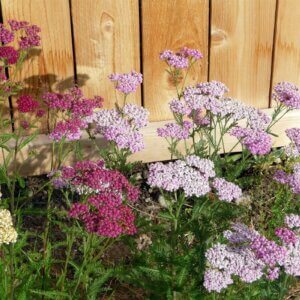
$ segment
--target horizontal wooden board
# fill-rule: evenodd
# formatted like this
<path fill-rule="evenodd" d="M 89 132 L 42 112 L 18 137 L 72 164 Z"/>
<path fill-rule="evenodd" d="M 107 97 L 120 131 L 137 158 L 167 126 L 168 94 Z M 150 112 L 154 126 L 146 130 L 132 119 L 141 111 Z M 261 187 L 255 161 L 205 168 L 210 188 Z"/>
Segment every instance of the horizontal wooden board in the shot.
<path fill-rule="evenodd" d="M 18 164 L 22 164 L 21 171 L 22 175 L 37 175 L 46 173 L 50 171 L 51 153 L 51 142 L 47 135 L 40 135 L 37 139 L 30 143 L 18 157 Z M 168 144 L 164 139 L 157 136 L 156 129 L 165 125 L 166 121 L 152 122 L 148 127 L 143 130 L 144 138 L 146 146 L 144 150 L 131 156 L 131 161 L 137 161 L 150 162 L 168 160 L 171 158 L 168 149 Z M 277 124 L 273 127 L 273 132 L 280 136 L 274 139 L 273 147 L 285 146 L 289 141 L 285 134 L 285 129 L 293 127 L 300 127 L 300 111 L 293 111 L 287 115 Z M 96 151 L 94 145 L 85 136 L 82 140 L 83 146 L 83 152 L 86 159 L 97 159 Z M 227 136 L 225 140 L 227 152 L 236 143 L 236 139 L 233 137 Z M 27 160 L 28 154 L 33 151 L 36 151 L 37 155 L 35 158 Z M 100 147 L 105 145 L 104 139 L 98 139 L 97 142 Z M 74 158 L 70 158 L 67 164 L 71 164 Z M 272 109 L 267 109 L 266 112 L 270 114 L 272 113 Z M 236 152 L 241 149 L 236 148 Z M 1 156 L 0 158 L 0 164 L 1 162 Z"/>

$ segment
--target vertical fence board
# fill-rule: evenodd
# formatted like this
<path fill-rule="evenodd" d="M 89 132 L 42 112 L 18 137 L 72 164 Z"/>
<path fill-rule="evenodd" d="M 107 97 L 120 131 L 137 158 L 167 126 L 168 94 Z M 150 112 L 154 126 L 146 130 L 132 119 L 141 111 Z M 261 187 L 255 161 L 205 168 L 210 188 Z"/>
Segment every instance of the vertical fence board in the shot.
<path fill-rule="evenodd" d="M 138 0 L 114 0 L 116 1 L 106 0 L 99 1 L 91 0 L 72 0 L 72 14 L 74 30 L 75 50 L 77 74 L 78 78 L 82 77 L 87 80 L 83 89 L 88 96 L 99 95 L 104 97 L 104 103 L 105 107 L 109 108 L 113 107 L 115 100 L 122 101 L 121 97 L 115 91 L 112 84 L 107 77 L 112 73 L 126 73 L 132 70 L 140 71 L 139 42 L 139 15 Z M 128 101 L 139 104 L 141 103 L 141 92 L 139 88 L 136 94 L 129 96 Z"/>
<path fill-rule="evenodd" d="M 300 22 L 300 4 L 298 0 L 279 0 L 278 5 L 277 22 L 276 37 L 275 42 L 274 65 L 273 71 L 272 86 L 276 85 L 279 81 L 288 81 L 300 85 L 300 36 L 299 32 Z"/>
<path fill-rule="evenodd" d="M 205 55 L 201 62 L 196 64 L 192 71 L 187 83 L 191 84 L 197 82 L 207 80 L 207 72 L 208 34 L 209 0 L 142 0 L 142 35 L 144 86 L 144 105 L 150 112 L 150 120 L 155 121 L 164 120 L 173 118 L 167 103 L 176 95 L 176 90 L 169 79 L 169 75 L 165 71 L 166 63 L 159 61 L 159 53 L 164 49 L 177 50 L 184 46 L 198 49 Z"/>
<path fill-rule="evenodd" d="M 218 80 L 223 82 L 229 87 L 231 96 L 241 99 L 245 103 L 261 108 L 265 108 L 269 107 L 269 91 L 271 72 L 273 37 L 275 20 L 276 0 L 212 0 L 211 30 L 210 73 L 210 80 Z"/>
<path fill-rule="evenodd" d="M 13 0 L 1 0 L 4 21 L 11 19 L 24 20 L 28 21 L 41 27 L 41 51 L 38 56 L 34 55 L 24 63 L 24 67 L 16 79 L 25 82 L 25 91 L 39 97 L 44 91 L 61 91 L 68 87 L 72 84 L 74 74 L 72 45 L 69 4 L 68 0 Z M 43 133 L 48 129 L 48 118 L 44 118 L 36 124 Z M 13 104 L 15 107 L 15 99 L 13 99 Z"/>

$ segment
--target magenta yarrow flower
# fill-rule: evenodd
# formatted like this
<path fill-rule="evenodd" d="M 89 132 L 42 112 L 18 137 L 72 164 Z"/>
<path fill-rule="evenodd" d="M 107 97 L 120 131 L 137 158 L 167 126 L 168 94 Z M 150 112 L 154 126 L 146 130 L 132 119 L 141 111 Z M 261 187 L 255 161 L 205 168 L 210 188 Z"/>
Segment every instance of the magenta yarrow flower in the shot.
<path fill-rule="evenodd" d="M 127 95 L 136 91 L 139 86 L 142 82 L 143 78 L 142 74 L 135 71 L 131 71 L 130 73 L 121 74 L 117 74 L 117 73 L 109 75 L 109 77 L 108 77 L 112 82 L 116 82 L 116 90 L 117 90 Z"/>
<path fill-rule="evenodd" d="M 33 99 L 33 97 L 29 95 L 21 95 L 16 102 L 18 111 L 22 113 L 31 113 L 37 111 L 37 110 L 39 107 L 39 102 Z"/>
<path fill-rule="evenodd" d="M 117 171 L 106 169 L 103 161 L 91 162 L 93 161 L 81 161 L 76 163 L 73 167 L 65 167 L 58 171 L 48 175 L 52 178 L 51 182 L 57 186 L 68 187 L 80 194 L 88 194 L 87 203 L 74 203 L 69 212 L 69 216 L 77 219 L 82 222 L 86 230 L 91 233 L 101 236 L 113 238 L 123 235 L 131 235 L 136 233 L 136 228 L 134 223 L 135 217 L 131 208 L 127 205 L 127 201 L 132 202 L 137 201 L 139 194 L 139 190 L 130 184 L 123 174 Z"/>
<path fill-rule="evenodd" d="M 0 59 L 2 59 L 9 65 L 14 64 L 18 61 L 19 57 L 19 52 L 12 47 L 10 46 L 2 46 L 4 47 L 0 47 Z"/>
<path fill-rule="evenodd" d="M 293 171 L 291 174 L 286 172 L 282 170 L 277 170 L 275 173 L 273 178 L 278 182 L 282 184 L 286 184 L 291 188 L 292 192 L 296 194 L 300 194 L 300 163 L 296 163 L 293 167 Z"/>
<path fill-rule="evenodd" d="M 69 89 L 67 93 L 62 94 L 58 93 L 45 93 L 42 97 L 44 103 L 50 110 L 54 109 L 66 115 L 64 121 L 59 121 L 49 136 L 51 139 L 57 142 L 64 138 L 68 141 L 72 141 L 79 140 L 81 136 L 81 131 L 87 128 L 88 123 L 85 119 L 93 115 L 95 109 L 102 107 L 103 103 L 103 98 L 99 96 L 95 96 L 94 98 L 90 99 L 84 97 L 82 91 L 77 87 Z"/>

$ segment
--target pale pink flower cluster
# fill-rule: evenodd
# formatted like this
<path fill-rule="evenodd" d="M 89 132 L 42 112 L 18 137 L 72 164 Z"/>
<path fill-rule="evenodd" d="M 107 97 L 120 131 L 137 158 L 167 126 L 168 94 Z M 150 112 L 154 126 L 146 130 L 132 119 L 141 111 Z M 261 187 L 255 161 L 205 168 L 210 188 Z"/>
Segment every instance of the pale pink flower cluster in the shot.
<path fill-rule="evenodd" d="M 120 149 L 128 149 L 132 153 L 138 152 L 144 148 L 143 136 L 139 129 L 147 126 L 148 122 L 148 118 L 149 112 L 144 108 L 138 106 L 134 104 L 126 104 L 123 108 L 98 111 L 84 120 L 95 125 L 94 134 L 100 134 L 108 141 L 112 142 Z"/>
<path fill-rule="evenodd" d="M 264 277 L 267 280 L 274 280 L 278 279 L 281 271 L 293 276 L 300 276 L 300 247 L 299 232 L 293 231 L 287 228 L 277 228 L 274 233 L 281 239 L 281 245 L 272 240 L 268 239 L 254 230 L 249 228 L 243 224 L 237 223 L 232 225 L 231 230 L 224 231 L 224 236 L 227 240 L 229 244 L 222 244 L 218 243 L 207 250 L 205 255 L 207 260 L 208 266 L 204 276 L 204 287 L 210 292 L 214 291 L 219 293 L 230 285 L 234 283 L 232 276 L 236 276 L 242 281 L 246 283 L 251 283 Z M 289 220 L 290 216 L 286 216 L 286 220 Z M 295 215 L 291 217 L 295 220 Z"/>
<path fill-rule="evenodd" d="M 150 165 L 149 169 L 148 184 L 152 187 L 156 187 L 168 192 L 174 192 L 182 189 L 186 197 L 194 196 L 199 197 L 207 194 L 212 190 L 212 186 L 216 191 L 217 195 L 221 201 L 232 202 L 241 197 L 242 193 L 241 189 L 234 184 L 220 178 L 212 179 L 216 176 L 212 160 L 200 158 L 194 155 L 186 156 L 186 161 L 179 160 L 165 164 L 159 162 Z M 222 184 L 218 184 L 219 181 Z"/>

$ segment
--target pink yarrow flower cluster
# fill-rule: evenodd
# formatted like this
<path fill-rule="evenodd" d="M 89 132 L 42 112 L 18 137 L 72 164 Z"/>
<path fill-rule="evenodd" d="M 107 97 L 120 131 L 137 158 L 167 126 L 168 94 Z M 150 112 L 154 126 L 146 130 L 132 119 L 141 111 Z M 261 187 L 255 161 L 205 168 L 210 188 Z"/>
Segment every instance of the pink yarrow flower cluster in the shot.
<path fill-rule="evenodd" d="M 24 21 L 8 20 L 8 27 L 1 23 L 0 26 L 0 44 L 1 42 L 0 51 L 0 60 L 4 66 L 15 65 L 19 60 L 20 55 L 21 51 L 24 54 L 29 49 L 40 45 L 40 38 L 39 34 L 41 29 L 35 25 L 30 25 L 28 22 Z M 6 81 L 7 79 L 4 70 L 6 69 L 1 67 L 0 72 L 0 79 Z M 11 45 L 7 45 L 17 40 L 19 47 L 18 49 Z"/>
<path fill-rule="evenodd" d="M 273 98 L 280 103 L 281 103 L 290 109 L 300 109 L 300 92 L 299 87 L 294 84 L 287 82 L 279 82 L 274 88 Z"/>
<path fill-rule="evenodd" d="M 240 188 L 234 184 L 221 179 L 223 184 L 222 186 L 218 186 L 214 182 L 213 178 L 216 176 L 213 162 L 208 159 L 203 159 L 194 155 L 186 156 L 186 161 L 179 160 L 165 164 L 158 162 L 160 163 L 151 164 L 149 168 L 148 184 L 152 187 L 156 187 L 168 192 L 174 192 L 182 189 L 186 197 L 194 196 L 198 197 L 203 196 L 209 193 L 213 187 L 217 186 L 217 193 L 221 201 L 231 202 L 238 199 L 242 195 Z M 226 192 L 230 188 L 231 193 Z"/>
<path fill-rule="evenodd" d="M 193 126 L 191 122 L 187 121 L 183 121 L 181 125 L 174 123 L 170 123 L 166 124 L 163 128 L 158 128 L 157 131 L 158 136 L 166 138 L 168 138 L 180 140 L 188 139 L 190 134 L 190 130 Z"/>
<path fill-rule="evenodd" d="M 41 106 L 39 102 L 35 100 L 32 96 L 28 95 L 20 95 L 16 102 L 18 111 L 23 115 L 28 114 L 35 115 L 35 117 L 40 118 L 44 116 L 46 112 Z M 26 130 L 29 129 L 30 125 L 29 121 L 25 120 L 21 120 L 21 127 Z"/>
<path fill-rule="evenodd" d="M 262 130 L 255 129 L 249 128 L 244 128 L 237 126 L 230 131 L 231 135 L 236 137 L 236 138 L 240 139 L 241 143 L 254 155 L 264 155 L 270 152 L 271 150 L 272 144 L 272 140 L 269 134 L 266 132 Z"/>
<path fill-rule="evenodd" d="M 90 99 L 84 97 L 82 91 L 77 87 L 75 87 L 70 89 L 68 93 L 63 94 L 55 93 L 47 93 L 43 95 L 43 99 L 45 104 L 49 109 L 61 112 L 61 113 L 65 114 L 65 121 L 59 121 L 49 136 L 51 139 L 57 142 L 61 141 L 64 138 L 69 141 L 79 140 L 81 136 L 81 130 L 85 129 L 88 125 L 85 119 L 86 117 L 90 117 L 93 113 L 96 108 L 102 108 L 103 98 L 99 96 L 95 96 L 94 98 Z"/>
<path fill-rule="evenodd" d="M 131 71 L 130 73 L 120 74 L 112 74 L 108 77 L 112 82 L 116 82 L 116 90 L 117 90 L 127 95 L 136 91 L 139 86 L 142 82 L 143 78 L 142 74 L 135 71 Z"/>
<path fill-rule="evenodd" d="M 231 230 L 224 231 L 224 236 L 230 244 L 222 244 L 218 243 L 206 251 L 205 255 L 208 263 L 208 267 L 204 276 L 204 287 L 210 292 L 214 291 L 219 293 L 230 285 L 234 283 L 232 276 L 237 276 L 242 282 L 251 283 L 264 277 L 267 280 L 275 280 L 279 277 L 281 270 L 290 275 L 295 276 L 300 276 L 300 259 L 299 232 L 295 232 L 287 228 L 276 228 L 275 233 L 281 240 L 281 245 L 272 240 L 268 239 L 254 230 L 249 228 L 243 224 L 237 223 L 232 225 Z M 220 278 L 226 278 L 226 281 L 220 281 Z"/>
<path fill-rule="evenodd" d="M 169 50 L 164 50 L 164 51 L 160 53 L 160 59 L 166 62 L 169 66 L 174 68 L 177 69 L 184 69 L 189 67 L 191 63 L 192 63 L 204 57 L 203 56 L 197 49 L 193 49 L 185 47 L 179 50 L 179 51 L 174 53 L 173 51 Z"/>
<path fill-rule="evenodd" d="M 139 190 L 130 184 L 123 174 L 117 171 L 106 169 L 103 161 L 91 162 L 93 161 L 81 161 L 70 167 L 65 167 L 54 173 L 50 174 L 51 180 L 54 185 L 59 188 L 66 187 L 70 188 L 80 194 L 85 194 L 89 195 L 86 203 L 74 203 L 71 208 L 69 213 L 70 217 L 75 218 L 82 221 L 87 231 L 101 236 L 114 238 L 124 234 L 133 234 L 137 231 L 134 223 L 135 217 L 131 208 L 127 205 L 127 201 L 132 203 L 138 200 L 139 194 Z"/>
<path fill-rule="evenodd" d="M 291 143 L 285 147 L 285 153 L 288 157 L 295 158 L 299 157 L 300 155 L 300 128 L 290 128 L 285 131 L 287 136 L 288 136 L 291 141 Z"/>
<path fill-rule="evenodd" d="M 293 171 L 292 173 L 288 173 L 282 170 L 277 170 L 274 175 L 274 179 L 278 182 L 282 184 L 286 184 L 287 185 L 291 188 L 292 192 L 296 194 L 300 194 L 300 163 L 296 163 L 293 167 Z"/>
<path fill-rule="evenodd" d="M 143 136 L 139 129 L 147 126 L 148 122 L 148 118 L 149 112 L 144 108 L 138 106 L 134 104 L 127 104 L 122 108 L 107 110 L 103 110 L 96 112 L 91 116 L 85 119 L 89 123 L 93 123 L 95 127 L 94 133 L 103 135 L 106 140 L 114 143 L 120 149 L 128 149 L 132 153 L 138 152 L 144 148 Z"/>

